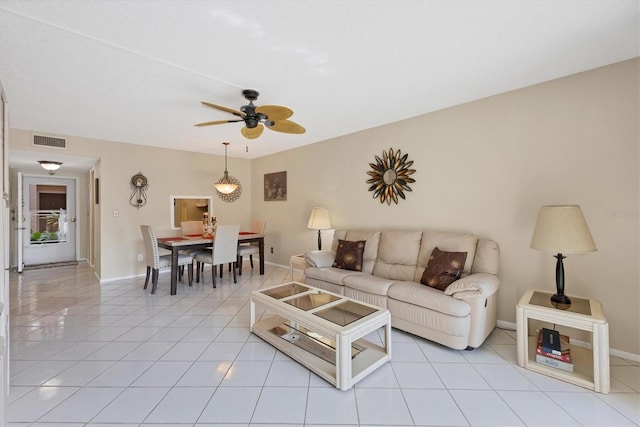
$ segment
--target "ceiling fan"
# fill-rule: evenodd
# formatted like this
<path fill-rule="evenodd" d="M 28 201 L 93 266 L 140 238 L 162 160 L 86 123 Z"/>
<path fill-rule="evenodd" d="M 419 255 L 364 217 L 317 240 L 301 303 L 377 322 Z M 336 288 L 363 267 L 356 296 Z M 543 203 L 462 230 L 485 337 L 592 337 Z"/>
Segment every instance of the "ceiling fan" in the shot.
<path fill-rule="evenodd" d="M 254 139 L 259 137 L 262 133 L 265 126 L 274 131 L 293 134 L 301 134 L 306 131 L 304 127 L 288 119 L 293 115 L 293 111 L 287 107 L 283 106 L 273 105 L 256 106 L 252 103 L 258 99 L 259 92 L 252 89 L 245 89 L 242 93 L 245 98 L 249 101 L 249 104 L 243 106 L 238 110 L 202 101 L 202 105 L 232 114 L 240 118 L 231 120 L 222 120 L 212 121 L 195 124 L 196 127 L 238 122 L 244 121 L 245 125 L 241 130 L 242 135 L 249 139 Z"/>

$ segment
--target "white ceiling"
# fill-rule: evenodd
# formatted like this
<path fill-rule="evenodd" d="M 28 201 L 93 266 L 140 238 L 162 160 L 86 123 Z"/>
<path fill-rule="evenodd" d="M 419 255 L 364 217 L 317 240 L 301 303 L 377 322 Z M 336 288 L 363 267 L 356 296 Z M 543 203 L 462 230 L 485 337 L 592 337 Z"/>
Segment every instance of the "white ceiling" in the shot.
<path fill-rule="evenodd" d="M 540 1 L 180 1 L 0 0 L 0 77 L 10 105 L 10 126 L 51 135 L 71 135 L 223 155 L 223 141 L 230 141 L 229 157 L 254 158 L 362 130 L 639 56 L 639 0 Z M 202 100 L 238 109 L 247 102 L 240 93 L 245 88 L 257 89 L 261 95 L 255 105 L 273 104 L 289 106 L 295 113 L 291 119 L 306 127 L 306 134 L 292 135 L 265 130 L 260 139 L 248 140 L 240 136 L 241 123 L 197 128 L 192 124 L 235 117 L 200 105 Z M 12 162 L 20 157 L 12 152 Z"/>

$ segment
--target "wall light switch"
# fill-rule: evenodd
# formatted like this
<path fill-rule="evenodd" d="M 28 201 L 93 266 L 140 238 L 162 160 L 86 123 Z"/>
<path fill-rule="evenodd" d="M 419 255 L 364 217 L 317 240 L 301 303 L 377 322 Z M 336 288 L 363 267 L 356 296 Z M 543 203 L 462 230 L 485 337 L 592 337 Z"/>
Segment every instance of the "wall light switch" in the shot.
<path fill-rule="evenodd" d="M 118 209 L 114 209 L 113 212 L 113 216 L 115 217 L 119 217 L 119 211 Z"/>

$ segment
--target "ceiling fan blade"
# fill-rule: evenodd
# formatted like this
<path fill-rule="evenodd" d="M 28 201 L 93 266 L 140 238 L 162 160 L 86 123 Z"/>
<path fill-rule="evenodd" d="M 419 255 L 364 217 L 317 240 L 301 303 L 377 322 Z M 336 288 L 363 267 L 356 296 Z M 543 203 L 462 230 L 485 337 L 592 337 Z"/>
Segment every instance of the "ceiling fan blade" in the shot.
<path fill-rule="evenodd" d="M 239 120 L 222 120 L 206 122 L 196 124 L 193 126 L 200 127 L 205 126 L 222 124 L 231 123 L 242 121 L 244 121 L 241 119 L 237 119 Z"/>
<path fill-rule="evenodd" d="M 261 113 L 267 115 L 270 120 L 276 121 L 285 120 L 293 115 L 293 111 L 287 107 L 275 105 L 266 105 L 262 106 L 256 107 L 256 113 Z"/>
<path fill-rule="evenodd" d="M 247 138 L 249 139 L 253 139 L 257 138 L 263 133 L 264 127 L 262 124 L 258 124 L 257 126 L 253 128 L 243 127 L 241 130 L 242 135 Z"/>
<path fill-rule="evenodd" d="M 202 105 L 210 107 L 219 110 L 233 114 L 240 117 L 244 117 L 245 113 L 242 112 L 228 107 L 218 105 L 211 103 L 202 101 Z"/>
<path fill-rule="evenodd" d="M 285 133 L 296 134 L 301 134 L 306 132 L 305 128 L 298 124 L 292 121 L 288 120 L 282 120 L 280 121 L 276 121 L 271 125 L 267 127 L 272 130 Z"/>

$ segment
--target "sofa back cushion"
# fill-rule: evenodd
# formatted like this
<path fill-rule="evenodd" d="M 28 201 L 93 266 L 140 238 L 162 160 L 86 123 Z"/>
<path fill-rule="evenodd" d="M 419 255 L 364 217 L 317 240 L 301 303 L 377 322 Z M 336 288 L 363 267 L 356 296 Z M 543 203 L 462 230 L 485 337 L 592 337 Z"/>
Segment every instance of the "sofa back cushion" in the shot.
<path fill-rule="evenodd" d="M 428 264 L 431 255 L 434 248 L 438 247 L 440 250 L 450 252 L 466 252 L 467 254 L 462 274 L 467 275 L 471 273 L 472 267 L 474 261 L 478 239 L 476 235 L 464 233 L 448 232 L 431 230 L 427 230 L 422 233 L 422 237 L 415 275 L 410 279 L 416 282 L 420 282 L 422 276 L 425 268 Z"/>
<path fill-rule="evenodd" d="M 380 239 L 381 232 L 377 230 L 336 230 L 334 234 L 331 249 L 335 251 L 337 250 L 339 240 L 356 241 L 366 241 L 363 256 L 362 271 L 367 273 L 372 274 L 376 261 Z"/>
<path fill-rule="evenodd" d="M 484 239 L 478 239 L 477 248 L 475 257 L 472 268 L 472 273 L 487 273 L 497 275 L 499 270 L 500 249 L 498 243 L 492 240 Z"/>
<path fill-rule="evenodd" d="M 416 270 L 422 235 L 422 231 L 402 230 L 382 230 L 380 237 L 380 242 L 378 252 L 378 258 L 372 274 L 383 278 L 406 281 L 415 280 Z M 421 271 L 418 282 L 422 273 Z"/>

